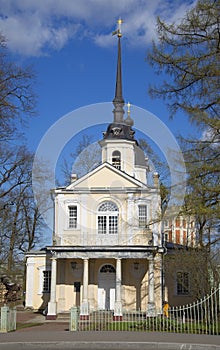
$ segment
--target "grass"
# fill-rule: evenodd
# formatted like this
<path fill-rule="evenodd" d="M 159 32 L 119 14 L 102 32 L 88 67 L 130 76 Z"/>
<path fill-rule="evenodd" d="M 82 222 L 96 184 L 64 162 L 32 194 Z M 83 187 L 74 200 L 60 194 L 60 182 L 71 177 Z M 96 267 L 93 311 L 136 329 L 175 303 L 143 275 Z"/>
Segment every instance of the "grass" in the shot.
<path fill-rule="evenodd" d="M 160 318 L 153 318 L 145 322 L 144 320 L 139 322 L 135 321 L 125 321 L 99 322 L 84 322 L 79 324 L 80 330 L 85 331 L 93 330 L 96 331 L 123 331 L 150 332 L 154 331 L 159 332 L 186 333 L 199 334 L 207 334 L 220 335 L 220 324 L 207 325 L 203 322 L 196 323 L 196 324 L 189 322 L 182 323 L 177 320 L 168 319 Z"/>
<path fill-rule="evenodd" d="M 43 325 L 43 323 L 29 322 L 31 323 L 24 323 L 18 322 L 16 326 L 16 330 L 27 328 L 38 326 Z"/>

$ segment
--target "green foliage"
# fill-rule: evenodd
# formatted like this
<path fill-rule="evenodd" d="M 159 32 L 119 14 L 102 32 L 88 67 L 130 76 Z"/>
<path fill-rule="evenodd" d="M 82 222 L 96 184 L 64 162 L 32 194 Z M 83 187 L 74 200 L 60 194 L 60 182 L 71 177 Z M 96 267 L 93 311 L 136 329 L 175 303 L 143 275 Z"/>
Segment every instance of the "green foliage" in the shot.
<path fill-rule="evenodd" d="M 30 327 L 40 326 L 44 324 L 42 323 L 35 323 L 37 322 L 33 323 L 29 322 L 31 323 L 23 323 L 19 322 L 18 324 L 17 322 L 16 329 L 18 330 L 26 328 L 32 328 Z"/>
<path fill-rule="evenodd" d="M 185 140 L 184 145 L 185 150 L 184 153 L 186 166 L 188 174 L 188 191 L 186 196 L 184 212 L 192 215 L 196 218 L 198 234 L 198 242 L 200 247 L 207 247 L 209 248 L 220 241 L 219 235 L 220 201 L 220 191 L 219 176 L 220 172 L 219 149 L 218 145 L 216 146 L 211 142 L 206 141 L 206 142 L 201 141 L 187 142 Z"/>
<path fill-rule="evenodd" d="M 159 97 L 165 100 L 170 110 L 171 118 L 179 111 L 184 112 L 202 133 L 199 140 L 191 139 L 182 141 L 182 145 L 188 176 L 187 194 L 182 215 L 194 215 L 196 220 L 199 246 L 210 249 L 219 243 L 220 193 L 219 177 L 220 173 L 220 111 L 219 107 L 220 103 L 219 87 L 220 79 L 220 26 L 220 0 L 199 0 L 192 9 L 187 12 L 179 22 L 168 24 L 158 18 L 157 24 L 158 42 L 154 42 L 152 50 L 149 54 L 149 61 L 158 74 L 165 73 L 165 80 L 158 86 L 151 87 L 150 92 L 153 97 Z"/>
<path fill-rule="evenodd" d="M 219 104 L 220 100 L 219 93 L 220 64 L 219 23 L 220 4 L 219 1 L 209 0 L 200 0 L 193 9 L 186 13 L 184 17 L 180 23 L 166 24 L 158 17 L 157 26 L 159 44 L 154 42 L 152 51 L 149 55 L 149 61 L 158 73 L 165 72 L 170 79 L 166 79 L 160 87 L 152 87 L 150 90 L 152 96 L 161 97 L 167 100 L 172 117 L 180 108 L 186 112 L 191 118 L 199 124 L 204 123 L 209 123 L 212 128 L 216 129 L 216 116 L 219 116 Z"/>
<path fill-rule="evenodd" d="M 207 323 L 203 320 L 192 322 L 192 320 L 187 320 L 183 321 L 183 318 L 166 318 L 162 316 L 158 316 L 156 317 L 149 317 L 142 321 L 115 321 L 103 323 L 95 322 L 85 325 L 79 325 L 79 330 L 88 331 L 122 331 L 145 332 L 164 332 L 181 333 L 204 334 L 209 334 L 216 335 L 220 334 L 219 331 L 219 322 L 213 322 L 212 327 L 207 327 Z"/>

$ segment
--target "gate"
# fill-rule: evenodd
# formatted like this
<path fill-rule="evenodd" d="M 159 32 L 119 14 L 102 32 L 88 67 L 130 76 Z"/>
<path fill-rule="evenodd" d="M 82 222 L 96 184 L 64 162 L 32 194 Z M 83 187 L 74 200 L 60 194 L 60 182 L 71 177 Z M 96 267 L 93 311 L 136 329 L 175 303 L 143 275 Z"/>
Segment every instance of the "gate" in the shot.
<path fill-rule="evenodd" d="M 220 287 L 213 290 L 209 295 L 194 303 L 178 307 L 170 307 L 167 315 L 160 310 L 153 316 L 149 317 L 146 312 L 134 311 L 123 311 L 123 315 L 119 320 L 114 318 L 114 312 L 104 310 L 94 311 L 89 314 L 87 319 L 80 319 L 79 311 L 76 307 L 72 313 L 71 311 L 71 320 L 74 316 L 74 325 L 78 325 L 69 330 L 88 331 L 143 331 L 147 332 L 150 331 L 180 333 L 208 334 L 213 335 L 220 335 Z"/>

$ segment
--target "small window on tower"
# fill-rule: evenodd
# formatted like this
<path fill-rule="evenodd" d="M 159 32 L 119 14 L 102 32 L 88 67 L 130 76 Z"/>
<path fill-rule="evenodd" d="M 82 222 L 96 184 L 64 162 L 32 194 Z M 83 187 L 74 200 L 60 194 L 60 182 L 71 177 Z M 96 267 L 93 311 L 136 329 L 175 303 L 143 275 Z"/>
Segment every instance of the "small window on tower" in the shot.
<path fill-rule="evenodd" d="M 112 165 L 118 169 L 120 170 L 121 168 L 121 155 L 119 151 L 114 151 L 112 154 Z"/>

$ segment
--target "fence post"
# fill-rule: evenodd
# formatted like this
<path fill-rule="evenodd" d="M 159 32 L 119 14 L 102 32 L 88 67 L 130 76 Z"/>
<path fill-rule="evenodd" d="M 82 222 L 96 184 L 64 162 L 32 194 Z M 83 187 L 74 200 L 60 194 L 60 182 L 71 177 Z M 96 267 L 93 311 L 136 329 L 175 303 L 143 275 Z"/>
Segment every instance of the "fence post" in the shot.
<path fill-rule="evenodd" d="M 16 325 L 17 311 L 15 306 L 12 310 L 12 316 L 11 325 L 11 329 L 9 330 L 15 331 L 16 329 Z"/>
<path fill-rule="evenodd" d="M 1 306 L 1 327 L 0 331 L 3 332 L 7 332 L 8 330 L 8 318 L 9 306 L 8 308 L 5 304 L 2 308 Z"/>
<path fill-rule="evenodd" d="M 69 330 L 72 331 L 77 331 L 78 327 L 78 311 L 77 307 L 73 306 L 75 307 L 71 307 L 70 312 L 70 319 Z"/>

